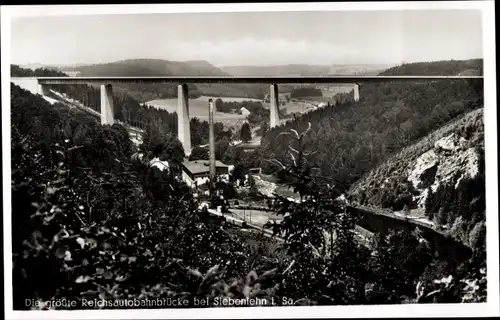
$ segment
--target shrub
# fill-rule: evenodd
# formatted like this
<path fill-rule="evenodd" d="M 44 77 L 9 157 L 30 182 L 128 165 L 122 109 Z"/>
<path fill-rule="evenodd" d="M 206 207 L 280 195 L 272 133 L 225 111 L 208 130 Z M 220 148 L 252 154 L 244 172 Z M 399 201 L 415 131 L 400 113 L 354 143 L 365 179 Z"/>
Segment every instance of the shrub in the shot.
<path fill-rule="evenodd" d="M 476 223 L 471 231 L 470 230 L 469 237 L 469 246 L 475 250 L 485 250 L 486 227 L 484 221 L 479 221 L 481 222 Z"/>

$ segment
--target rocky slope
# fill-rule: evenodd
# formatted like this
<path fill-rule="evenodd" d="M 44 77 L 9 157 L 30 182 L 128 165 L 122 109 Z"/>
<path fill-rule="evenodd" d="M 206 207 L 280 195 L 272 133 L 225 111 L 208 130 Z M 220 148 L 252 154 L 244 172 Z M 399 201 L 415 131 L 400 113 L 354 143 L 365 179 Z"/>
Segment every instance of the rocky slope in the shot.
<path fill-rule="evenodd" d="M 436 192 L 440 184 L 449 182 L 454 183 L 456 188 L 465 177 L 472 178 L 476 177 L 479 171 L 479 156 L 474 147 L 474 141 L 468 140 L 452 132 L 451 134 L 436 141 L 434 147 L 420 156 L 410 166 L 408 173 L 408 179 L 419 192 L 420 194 L 415 197 L 419 207 L 424 208 L 426 198 L 427 200 L 428 187 L 431 187 L 432 192 Z"/>
<path fill-rule="evenodd" d="M 424 209 L 429 190 L 436 191 L 440 185 L 451 183 L 458 187 L 460 181 L 466 178 L 473 178 L 478 174 L 480 156 L 478 152 L 484 144 L 483 108 L 469 112 L 458 119 L 444 126 L 393 156 L 384 163 L 370 172 L 350 188 L 349 193 L 352 200 L 364 205 L 384 207 L 399 211 L 405 206 L 414 209 Z"/>

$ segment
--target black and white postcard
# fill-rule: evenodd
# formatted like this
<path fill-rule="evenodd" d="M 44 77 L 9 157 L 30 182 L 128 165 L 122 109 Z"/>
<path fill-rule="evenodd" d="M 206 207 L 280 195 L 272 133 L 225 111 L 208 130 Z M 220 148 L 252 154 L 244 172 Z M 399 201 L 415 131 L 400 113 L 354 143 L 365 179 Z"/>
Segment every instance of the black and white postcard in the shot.
<path fill-rule="evenodd" d="M 1 17 L 4 264 L 6 318 L 13 319 L 252 318 L 482 316 L 499 316 L 497 122 L 494 1 L 406 2 L 254 3 L 1 6 Z"/>

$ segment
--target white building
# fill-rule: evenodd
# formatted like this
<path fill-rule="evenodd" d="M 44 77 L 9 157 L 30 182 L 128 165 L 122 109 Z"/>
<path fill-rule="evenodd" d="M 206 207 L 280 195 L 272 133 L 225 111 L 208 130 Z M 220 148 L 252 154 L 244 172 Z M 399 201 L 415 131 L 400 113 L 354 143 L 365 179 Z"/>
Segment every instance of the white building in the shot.
<path fill-rule="evenodd" d="M 169 163 L 166 161 L 161 161 L 158 157 L 154 157 L 149 163 L 150 166 L 158 168 L 160 171 L 169 170 Z M 142 156 L 139 158 L 142 159 Z"/>
<path fill-rule="evenodd" d="M 243 107 L 241 107 L 240 110 L 241 114 L 245 116 L 247 116 L 251 114 L 251 113 L 247 108 Z"/>

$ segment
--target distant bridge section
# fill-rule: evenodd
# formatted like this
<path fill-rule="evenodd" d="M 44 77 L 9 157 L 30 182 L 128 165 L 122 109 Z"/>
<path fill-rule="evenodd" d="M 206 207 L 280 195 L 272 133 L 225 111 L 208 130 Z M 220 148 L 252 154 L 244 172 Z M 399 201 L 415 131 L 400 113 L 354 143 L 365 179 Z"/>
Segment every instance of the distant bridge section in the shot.
<path fill-rule="evenodd" d="M 353 84 L 353 101 L 358 102 L 360 98 L 360 83 L 369 82 L 414 81 L 433 81 L 441 79 L 455 80 L 460 79 L 483 79 L 483 76 L 298 76 L 294 77 L 286 76 L 152 76 L 146 77 L 135 76 L 131 77 L 43 77 L 33 78 L 23 85 L 30 87 L 30 91 L 36 90 L 40 94 L 44 95 L 48 90 L 49 85 L 79 84 L 100 85 L 101 89 L 101 123 L 113 125 L 114 121 L 114 109 L 112 96 L 113 92 L 112 85 L 117 84 L 145 84 L 149 83 L 178 84 L 178 135 L 187 156 L 191 153 L 188 88 L 187 83 L 224 84 L 233 84 L 258 83 L 270 85 L 270 128 L 278 126 L 280 122 L 279 115 L 279 99 L 278 84 Z"/>

